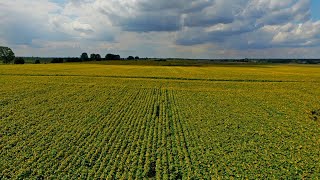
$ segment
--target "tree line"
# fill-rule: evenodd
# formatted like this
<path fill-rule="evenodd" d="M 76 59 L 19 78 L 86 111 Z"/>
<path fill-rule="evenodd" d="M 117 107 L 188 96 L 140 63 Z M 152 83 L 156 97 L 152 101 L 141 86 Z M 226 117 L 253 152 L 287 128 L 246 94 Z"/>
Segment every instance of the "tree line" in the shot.
<path fill-rule="evenodd" d="M 88 53 L 85 52 L 81 54 L 79 58 L 75 57 L 69 58 L 53 58 L 51 62 L 51 63 L 55 63 L 72 62 L 81 62 L 98 61 L 116 60 L 126 60 L 124 59 L 131 60 L 135 60 L 140 59 L 139 56 L 133 57 L 134 56 L 130 56 L 126 58 L 121 58 L 121 56 L 116 54 L 107 54 L 102 58 L 100 54 L 94 54 L 94 53 L 89 56 Z"/>
<path fill-rule="evenodd" d="M 46 63 L 53 63 L 76 62 L 98 61 L 117 60 L 140 60 L 139 56 L 130 56 L 126 58 L 121 58 L 121 56 L 116 54 L 107 54 L 103 57 L 99 54 L 90 54 L 90 56 L 85 52 L 80 55 L 80 57 L 76 57 L 54 58 L 41 58 L 41 63 L 39 58 L 29 57 L 24 58 L 22 57 L 16 57 L 13 51 L 8 47 L 0 46 L 0 63 L 2 59 L 4 64 L 8 64 L 13 62 L 15 64 L 23 64 L 26 62 L 25 59 L 30 63 L 31 62 L 35 64 Z M 247 58 L 243 59 L 220 59 L 210 60 L 210 62 L 215 63 L 267 63 L 286 64 L 290 63 L 303 64 L 320 64 L 320 59 L 250 59 Z M 156 59 L 153 61 L 165 61 L 168 59 Z M 179 59 L 175 58 L 174 60 L 188 60 L 186 59 Z M 143 59 L 148 59 L 147 57 Z"/>
<path fill-rule="evenodd" d="M 76 57 L 56 58 L 52 58 L 50 62 L 53 63 L 73 62 L 81 62 L 96 61 L 115 60 L 125 60 L 123 59 L 131 60 L 135 60 L 140 59 L 139 56 L 134 56 L 136 57 L 130 56 L 126 58 L 121 58 L 121 56 L 116 54 L 107 54 L 103 57 L 102 58 L 100 54 L 90 54 L 90 56 L 85 52 L 81 54 L 80 57 Z M 8 47 L 6 47 L 0 46 L 0 60 L 2 60 L 4 64 L 8 64 L 14 62 L 14 64 L 24 64 L 25 62 L 24 58 L 20 57 L 15 57 L 15 55 L 13 51 Z M 34 64 L 40 64 L 40 60 L 39 59 L 35 59 Z"/>

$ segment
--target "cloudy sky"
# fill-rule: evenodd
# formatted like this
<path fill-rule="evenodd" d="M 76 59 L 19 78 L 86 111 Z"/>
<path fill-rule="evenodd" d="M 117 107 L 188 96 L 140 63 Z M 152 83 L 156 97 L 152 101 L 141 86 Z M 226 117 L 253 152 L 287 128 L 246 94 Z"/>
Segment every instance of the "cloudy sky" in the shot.
<path fill-rule="evenodd" d="M 11 0 L 9 1 L 0 1 L 0 45 L 11 47 L 18 56 L 43 56 L 47 57 L 68 56 L 78 56 L 83 52 L 104 54 L 108 53 L 117 53 L 124 57 L 130 55 L 138 55 L 142 57 L 222 58 L 289 58 L 320 58 L 320 0 L 314 0 L 168 0 Z"/>

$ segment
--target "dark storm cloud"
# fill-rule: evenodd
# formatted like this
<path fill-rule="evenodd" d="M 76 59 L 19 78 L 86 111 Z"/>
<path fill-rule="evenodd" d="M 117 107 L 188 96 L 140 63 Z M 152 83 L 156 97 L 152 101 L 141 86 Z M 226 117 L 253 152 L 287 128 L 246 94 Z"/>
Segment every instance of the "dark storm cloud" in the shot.
<path fill-rule="evenodd" d="M 186 17 L 184 20 L 184 24 L 182 25 L 189 27 L 205 27 L 220 23 L 224 24 L 228 24 L 233 22 L 234 20 L 234 16 L 233 18 L 230 14 L 226 14 L 224 15 L 214 12 L 213 14 L 209 15 L 208 15 L 201 13 L 195 13 L 186 15 Z"/>
<path fill-rule="evenodd" d="M 197 22 L 197 24 L 184 23 L 185 25 L 191 27 L 178 32 L 176 44 L 190 46 L 200 44 L 210 43 L 229 48 L 238 49 L 250 48 L 255 49 L 260 49 L 272 47 L 296 47 L 313 46 L 320 41 L 316 40 L 320 38 L 317 35 L 320 31 L 315 29 L 319 23 L 313 22 L 310 21 L 309 0 L 289 0 L 280 2 L 269 0 L 260 0 L 255 1 L 247 1 L 232 7 L 230 3 L 229 9 L 219 12 L 218 10 L 208 15 L 204 10 L 200 11 L 193 22 Z M 219 3 L 217 3 L 210 9 L 218 9 Z M 229 0 L 225 0 L 221 7 L 225 7 Z M 212 21 L 202 21 L 206 18 Z M 224 17 L 225 21 L 221 18 L 218 17 Z M 197 28 L 192 28 L 193 26 L 197 26 Z M 218 21 L 214 21 L 217 17 Z"/>
<path fill-rule="evenodd" d="M 156 0 L 118 1 L 112 0 L 108 2 L 101 3 L 100 10 L 109 17 L 113 25 L 120 27 L 123 31 L 138 32 L 177 32 L 175 43 L 179 45 L 191 46 L 201 44 L 214 44 L 219 43 L 219 46 L 238 49 L 247 48 L 265 48 L 273 46 L 282 46 L 289 45 L 293 46 L 313 45 L 316 41 L 309 39 L 317 36 L 306 36 L 299 31 L 299 24 L 306 24 L 310 19 L 310 0 L 285 0 L 281 1 L 275 0 L 240 0 L 236 1 L 232 0 L 180 0 L 174 1 L 164 0 L 160 1 Z M 291 30 L 282 28 L 289 23 L 294 24 Z M 295 36 L 299 36 L 300 38 L 294 41 L 289 39 Z M 268 37 L 267 39 L 256 36 L 257 33 L 260 36 Z M 312 24 L 310 28 L 313 29 L 317 24 Z"/>
<path fill-rule="evenodd" d="M 134 17 L 125 19 L 121 21 L 121 27 L 126 31 L 144 32 L 157 31 L 176 31 L 180 29 L 180 21 L 179 23 L 180 18 L 177 16 L 164 16 L 152 14 L 148 15 L 144 14 L 143 16 Z"/>
<path fill-rule="evenodd" d="M 177 32 L 176 44 L 190 46 L 199 44 L 227 42 L 231 37 L 243 41 L 243 35 L 250 38 L 250 33 L 254 34 L 262 28 L 266 26 L 280 26 L 291 22 L 300 23 L 304 23 L 310 19 L 309 0 L 285 0 L 281 1 L 271 0 L 240 0 L 236 1 L 232 0 L 182 0 L 172 1 L 166 0 L 160 1 L 156 0 L 118 1 L 113 0 L 106 2 L 99 1 L 99 7 L 100 11 L 107 15 L 113 24 L 125 31 L 136 32 Z M 259 45 L 258 41 L 254 40 L 256 47 L 266 47 L 270 45 Z M 277 31 L 272 33 L 276 35 Z M 260 43 L 267 43 L 265 41 Z"/>
<path fill-rule="evenodd" d="M 140 10 L 141 11 L 153 11 L 153 12 L 165 10 L 172 10 L 177 12 L 175 13 L 179 13 L 183 12 L 183 13 L 199 11 L 203 9 L 208 6 L 214 2 L 214 0 L 174 0 L 176 1 L 168 0 L 137 0 L 135 4 L 136 9 Z"/>
<path fill-rule="evenodd" d="M 140 32 L 165 31 L 179 31 L 182 27 L 187 26 L 198 26 L 209 25 L 217 23 L 226 22 L 232 22 L 232 17 L 219 14 L 216 16 L 207 12 L 207 14 L 202 14 L 201 12 L 211 6 L 214 1 L 212 0 L 181 0 L 173 1 L 165 0 L 161 1 L 155 0 L 141 0 L 139 1 L 126 1 L 127 3 L 122 4 L 114 1 L 103 3 L 101 7 L 99 8 L 101 12 L 107 15 L 113 23 L 115 25 L 121 27 L 126 31 Z"/>

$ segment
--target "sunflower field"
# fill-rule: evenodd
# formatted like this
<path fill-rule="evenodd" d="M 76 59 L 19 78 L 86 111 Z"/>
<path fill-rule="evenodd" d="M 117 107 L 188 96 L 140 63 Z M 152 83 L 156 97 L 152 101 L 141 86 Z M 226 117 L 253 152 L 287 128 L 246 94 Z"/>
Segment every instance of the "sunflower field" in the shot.
<path fill-rule="evenodd" d="M 177 67 L 88 64 L 50 64 L 34 65 L 0 65 L 0 179 L 316 179 L 320 177 L 320 65 L 263 65 L 241 66 Z"/>

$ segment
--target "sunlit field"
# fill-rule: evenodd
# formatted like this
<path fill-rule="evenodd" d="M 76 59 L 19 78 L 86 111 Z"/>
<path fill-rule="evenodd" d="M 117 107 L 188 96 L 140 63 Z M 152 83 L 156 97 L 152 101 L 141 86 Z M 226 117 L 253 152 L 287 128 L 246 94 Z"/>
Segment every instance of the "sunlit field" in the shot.
<path fill-rule="evenodd" d="M 121 65 L 91 64 L 47 64 L 29 65 L 0 65 L 0 179 L 20 178 L 25 179 L 141 179 L 145 178 L 162 179 L 228 179 L 232 178 L 265 179 L 320 179 L 320 106 L 320 65 L 215 65 L 204 67 Z"/>

